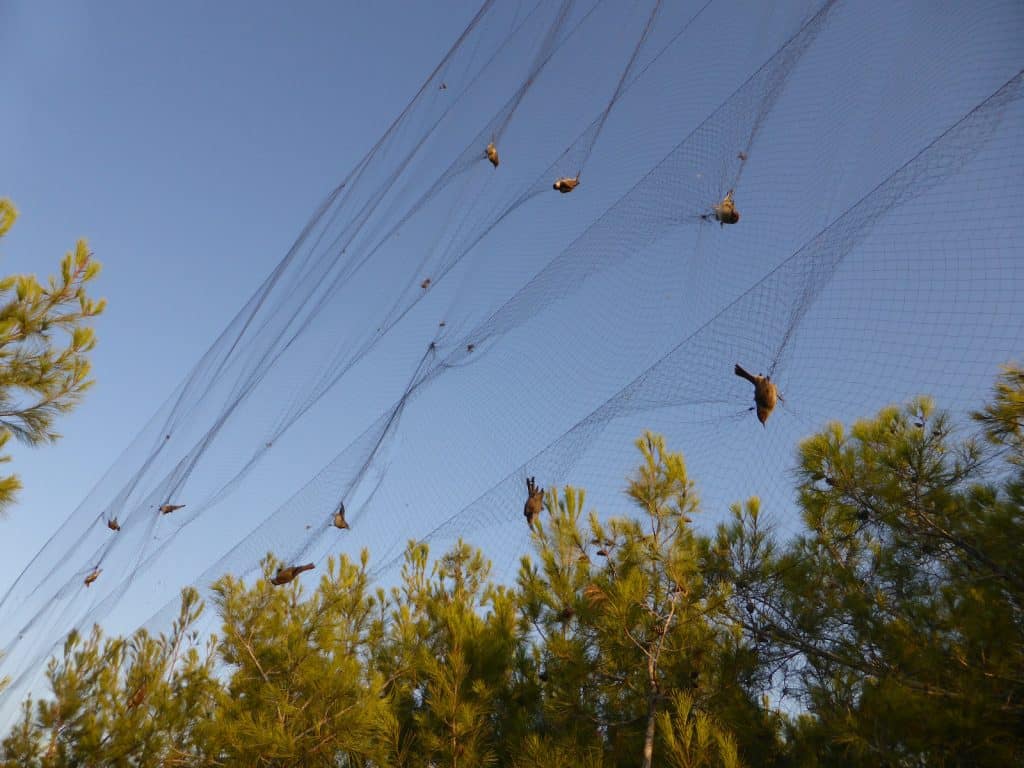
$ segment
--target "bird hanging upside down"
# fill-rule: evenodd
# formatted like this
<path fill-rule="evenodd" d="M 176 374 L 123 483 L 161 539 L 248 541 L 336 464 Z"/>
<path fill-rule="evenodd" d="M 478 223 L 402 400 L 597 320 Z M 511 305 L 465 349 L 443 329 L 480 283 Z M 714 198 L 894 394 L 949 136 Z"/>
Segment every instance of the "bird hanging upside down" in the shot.
<path fill-rule="evenodd" d="M 749 381 L 754 385 L 754 399 L 757 416 L 763 427 L 780 398 L 775 384 L 770 380 L 770 376 L 752 375 L 737 363 L 734 368 L 734 374 Z"/>
<path fill-rule="evenodd" d="M 534 527 L 534 521 L 540 514 L 543 508 L 543 501 L 544 489 L 537 486 L 534 477 L 528 477 L 526 482 L 528 497 L 524 505 L 524 514 L 531 529 Z"/>
<path fill-rule="evenodd" d="M 283 585 L 288 583 L 295 579 L 298 575 L 307 570 L 311 570 L 315 567 L 313 563 L 303 565 L 284 567 L 279 567 L 276 572 L 275 576 L 271 579 L 271 583 L 275 585 Z"/>
<path fill-rule="evenodd" d="M 101 570 L 98 566 L 84 578 L 84 585 L 88 588 L 91 584 L 95 582 L 100 574 Z"/>
<path fill-rule="evenodd" d="M 573 191 L 580 184 L 579 175 L 574 178 L 570 177 L 559 178 L 553 185 L 553 188 L 563 194 Z"/>
<path fill-rule="evenodd" d="M 499 165 L 499 156 L 494 142 L 492 140 L 487 146 L 485 152 L 486 157 L 496 169 Z"/>
<path fill-rule="evenodd" d="M 345 518 L 345 506 L 343 500 L 339 506 L 333 517 L 333 526 L 339 529 L 349 529 L 350 527 Z"/>
<path fill-rule="evenodd" d="M 169 504 L 164 504 L 159 507 L 160 514 L 169 514 L 177 510 L 185 507 L 186 505 L 182 504 L 180 505 Z"/>
<path fill-rule="evenodd" d="M 118 531 L 122 530 L 116 517 L 111 519 L 107 520 L 107 527 L 113 531 Z"/>
<path fill-rule="evenodd" d="M 733 190 L 729 190 L 721 202 L 713 206 L 712 213 L 704 214 L 700 217 L 706 221 L 717 220 L 722 228 L 726 224 L 734 224 L 739 221 L 740 215 L 736 209 L 733 197 Z"/>

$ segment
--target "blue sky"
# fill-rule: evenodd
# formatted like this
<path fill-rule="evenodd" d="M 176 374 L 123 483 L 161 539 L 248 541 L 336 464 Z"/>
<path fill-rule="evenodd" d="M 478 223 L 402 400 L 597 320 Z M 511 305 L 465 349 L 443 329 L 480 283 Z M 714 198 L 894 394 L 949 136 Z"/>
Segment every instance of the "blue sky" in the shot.
<path fill-rule="evenodd" d="M 0 591 L 105 471 L 283 254 L 318 203 L 387 127 L 476 10 L 476 2 L 306 2 L 292 10 L 270 2 L 184 2 L 171 5 L 130 2 L 15 2 L 0 3 L 0 181 L 22 213 L 14 229 L 0 244 L 3 271 L 49 272 L 82 235 L 105 267 L 96 292 L 109 300 L 110 309 L 97 325 L 100 342 L 94 357 L 96 384 L 84 406 L 60 423 L 64 439 L 55 446 L 29 451 L 15 448 L 16 467 L 26 488 L 2 525 Z"/>
<path fill-rule="evenodd" d="M 246 572 L 270 548 L 285 556 L 318 524 L 366 455 L 362 442 L 327 464 L 396 400 L 432 338 L 457 365 L 417 395 L 349 506 L 357 523 L 343 540 L 320 537 L 308 556 L 365 546 L 389 552 L 455 514 L 455 530 L 488 547 L 504 578 L 529 544 L 521 519 L 522 474 L 586 484 L 601 511 L 622 511 L 621 487 L 634 458 L 631 440 L 646 426 L 662 431 L 686 453 L 708 505 L 706 529 L 738 498 L 760 492 L 775 519 L 794 524 L 789 474 L 797 440 L 830 418 L 850 419 L 925 390 L 962 410 L 982 398 L 998 363 L 1017 353 L 1024 323 L 1016 296 L 1024 289 L 1020 186 L 1019 107 L 988 133 L 991 145 L 974 154 L 941 155 L 941 178 L 917 171 L 912 186 L 875 188 L 1021 69 L 1024 13 L 1015 0 L 990 0 L 981 14 L 938 5 L 839 3 L 801 57 L 743 85 L 821 3 L 713 2 L 688 26 L 705 2 L 665 3 L 637 62 L 639 73 L 611 114 L 572 196 L 551 192 L 548 166 L 606 104 L 652 6 L 645 0 L 580 2 L 573 13 L 596 7 L 527 94 L 501 142 L 502 164 L 496 172 L 480 158 L 390 237 L 363 271 L 331 292 L 324 311 L 242 410 L 181 491 L 201 518 L 186 530 L 173 518 L 118 534 L 124 549 L 174 544 L 124 599 L 118 629 L 134 627 L 275 509 L 278 517 L 219 567 Z M 0 6 L 0 104 L 0 180 L 23 214 L 0 248 L 3 270 L 46 272 L 84 234 L 106 269 L 97 289 L 111 304 L 98 325 L 95 390 L 62 425 L 65 437 L 57 446 L 14 454 L 27 489 L 0 528 L 0 592 L 110 466 L 133 467 L 145 456 L 120 454 L 290 246 L 314 209 L 386 129 L 478 8 L 476 3 L 177 4 L 15 3 Z M 423 110 L 385 153 L 385 168 L 411 146 L 455 93 L 459 98 L 355 249 L 376 243 L 455 155 L 470 147 L 523 76 L 544 27 L 539 21 L 504 49 L 494 45 L 534 4 L 502 1 L 449 73 L 450 90 L 426 94 Z M 538 178 L 542 190 L 493 231 L 291 430 L 226 501 L 203 508 L 200 502 L 234 472 L 296 390 L 308 385 L 329 358 L 366 344 L 391 308 L 421 294 L 420 280 L 486 228 L 504 205 Z M 788 404 L 763 431 L 750 414 L 748 386 L 730 376 L 733 359 L 762 371 L 781 342 L 801 275 L 845 254 L 793 337 L 777 373 Z M 655 370 L 614 420 L 559 442 L 561 436 L 710 319 L 678 361 Z M 523 321 L 482 342 L 474 356 L 456 355 L 463 337 L 539 272 L 542 277 L 509 314 Z M 738 227 L 700 226 L 697 215 L 731 184 L 753 125 L 758 129 L 736 193 L 744 219 Z M 734 309 L 723 309 L 810 242 L 809 256 L 790 282 L 765 283 Z M 219 406 L 212 401 L 172 442 L 174 452 L 207 429 Z M 867 194 L 872 225 L 862 231 L 842 218 Z M 493 50 L 501 54 L 476 87 L 462 79 Z M 101 583 L 70 605 L 91 611 L 105 596 Z M 107 564 L 107 577 L 132 573 L 132 556 Z M 891 189 L 900 190 L 898 215 L 884 217 Z M 577 171 L 572 151 L 553 167 L 559 173 Z M 328 265 L 353 257 L 323 249 Z M 369 195 L 383 170 L 354 192 Z"/>

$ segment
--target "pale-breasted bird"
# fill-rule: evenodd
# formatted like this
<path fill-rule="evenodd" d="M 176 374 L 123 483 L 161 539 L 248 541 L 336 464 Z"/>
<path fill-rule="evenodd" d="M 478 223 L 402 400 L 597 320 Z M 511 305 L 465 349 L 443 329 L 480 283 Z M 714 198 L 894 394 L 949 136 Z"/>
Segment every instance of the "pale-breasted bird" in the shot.
<path fill-rule="evenodd" d="M 486 157 L 496 169 L 499 165 L 499 156 L 494 142 L 492 140 L 487 146 L 485 152 Z"/>
<path fill-rule="evenodd" d="M 539 516 L 543 508 L 543 501 L 544 489 L 537 486 L 534 477 L 529 477 L 526 481 L 528 497 L 524 505 L 524 514 L 531 529 L 533 529 L 534 520 Z"/>
<path fill-rule="evenodd" d="M 754 399 L 757 416 L 763 427 L 775 407 L 779 398 L 775 384 L 770 380 L 770 376 L 752 375 L 737 363 L 734 368 L 734 374 L 749 381 L 754 385 Z"/>
<path fill-rule="evenodd" d="M 733 190 L 729 190 L 721 202 L 713 206 L 713 213 L 701 215 L 701 218 L 705 220 L 717 220 L 723 228 L 725 224 L 734 224 L 738 222 L 740 218 L 740 213 L 736 210 L 733 195 Z"/>
<path fill-rule="evenodd" d="M 88 587 L 96 581 L 101 572 L 101 568 L 97 567 L 85 577 L 84 581 L 84 585 Z"/>
<path fill-rule="evenodd" d="M 339 529 L 349 529 L 350 527 L 345 518 L 345 506 L 343 500 L 339 505 L 339 506 L 333 517 L 333 526 Z"/>
<path fill-rule="evenodd" d="M 578 174 L 575 178 L 569 177 L 560 178 L 553 184 L 553 188 L 563 194 L 573 191 L 580 183 Z"/>
<path fill-rule="evenodd" d="M 186 505 L 182 504 L 178 505 L 171 504 L 167 503 L 169 504 L 164 504 L 159 507 L 160 514 L 169 514 L 177 510 L 185 507 Z"/>
<path fill-rule="evenodd" d="M 307 570 L 311 570 L 315 567 L 313 563 L 309 563 L 304 565 L 281 567 L 278 568 L 274 577 L 270 580 L 273 585 L 283 585 L 288 583 L 295 579 L 298 575 Z"/>

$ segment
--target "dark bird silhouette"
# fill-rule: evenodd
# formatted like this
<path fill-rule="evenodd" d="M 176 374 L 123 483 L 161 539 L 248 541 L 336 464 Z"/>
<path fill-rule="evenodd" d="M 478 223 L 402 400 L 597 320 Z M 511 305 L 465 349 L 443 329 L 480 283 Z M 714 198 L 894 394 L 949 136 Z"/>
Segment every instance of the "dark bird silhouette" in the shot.
<path fill-rule="evenodd" d="M 713 220 L 717 220 L 723 228 L 725 224 L 734 224 L 738 222 L 740 218 L 740 213 L 736 210 L 733 195 L 733 190 L 729 190 L 721 202 L 713 206 L 712 213 L 702 215 L 701 218 L 707 221 Z"/>
<path fill-rule="evenodd" d="M 487 146 L 485 152 L 486 157 L 496 169 L 499 165 L 499 156 L 494 142 L 492 140 Z"/>
<path fill-rule="evenodd" d="M 164 504 L 159 507 L 160 514 L 169 514 L 177 510 L 185 507 L 186 505 L 182 504 L 178 505 L 170 504 Z"/>
<path fill-rule="evenodd" d="M 343 500 L 339 505 L 339 506 L 333 517 L 333 525 L 339 529 L 349 529 L 350 527 L 345 518 L 345 506 Z"/>
<path fill-rule="evenodd" d="M 445 82 L 442 82 L 439 87 L 439 90 L 447 90 L 447 86 Z"/>
<path fill-rule="evenodd" d="M 101 572 L 101 568 L 97 567 L 85 577 L 84 581 L 84 585 L 88 587 L 96 581 Z"/>
<path fill-rule="evenodd" d="M 776 386 L 771 380 L 769 376 L 752 375 L 737 363 L 734 368 L 734 374 L 747 380 L 754 385 L 754 399 L 757 416 L 763 427 L 775 407 L 779 398 Z"/>
<path fill-rule="evenodd" d="M 578 174 L 575 178 L 569 177 L 560 178 L 553 184 L 553 188 L 563 194 L 573 191 L 580 183 Z"/>
<path fill-rule="evenodd" d="M 122 530 L 116 517 L 111 519 L 107 520 L 107 527 L 113 531 L 118 531 Z"/>
<path fill-rule="evenodd" d="M 298 575 L 307 570 L 311 570 L 315 567 L 313 563 L 303 565 L 284 567 L 279 567 L 276 572 L 275 576 L 271 579 L 271 583 L 275 585 L 283 585 L 288 583 L 295 579 Z"/>
<path fill-rule="evenodd" d="M 534 521 L 540 514 L 543 508 L 543 501 L 544 489 L 537 486 L 534 477 L 528 477 L 526 482 L 528 497 L 524 505 L 524 514 L 531 529 L 534 527 Z"/>
<path fill-rule="evenodd" d="M 430 279 L 429 277 L 424 279 L 421 283 L 421 288 L 425 290 L 429 288 L 432 282 L 431 277 Z"/>

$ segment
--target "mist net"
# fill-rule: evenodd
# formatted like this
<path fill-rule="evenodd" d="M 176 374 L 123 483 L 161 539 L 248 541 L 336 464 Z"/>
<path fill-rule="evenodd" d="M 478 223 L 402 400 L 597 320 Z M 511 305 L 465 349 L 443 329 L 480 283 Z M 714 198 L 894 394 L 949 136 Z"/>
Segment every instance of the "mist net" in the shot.
<path fill-rule="evenodd" d="M 733 502 L 756 494 L 782 532 L 796 527 L 791 470 L 798 440 L 831 420 L 849 420 L 923 393 L 961 417 L 982 401 L 1000 364 L 1020 358 L 1024 327 L 1024 101 L 1024 11 L 1017 0 L 989 0 L 952 10 L 897 3 L 808 0 L 773 9 L 755 0 L 690 2 L 581 0 L 508 4 L 486 0 L 391 126 L 316 210 L 287 253 L 95 487 L 38 552 L 0 602 L 0 674 L 14 678 L 0 705 L 8 718 L 69 630 L 101 622 L 110 632 L 167 628 L 186 584 L 204 589 L 226 572 L 253 579 L 266 552 L 292 563 L 368 548 L 380 582 L 393 581 L 407 540 L 428 540 L 437 554 L 461 536 L 493 558 L 496 578 L 510 579 L 530 540 L 522 512 L 527 475 L 545 485 L 586 486 L 590 503 L 601 515 L 628 513 L 623 480 L 636 460 L 631 440 L 648 427 L 684 453 L 704 501 L 698 525 L 710 530 Z M 763 427 L 752 412 L 752 385 L 732 374 L 735 365 L 772 377 L 784 399 Z M 331 525 L 343 502 L 348 530 Z"/>

